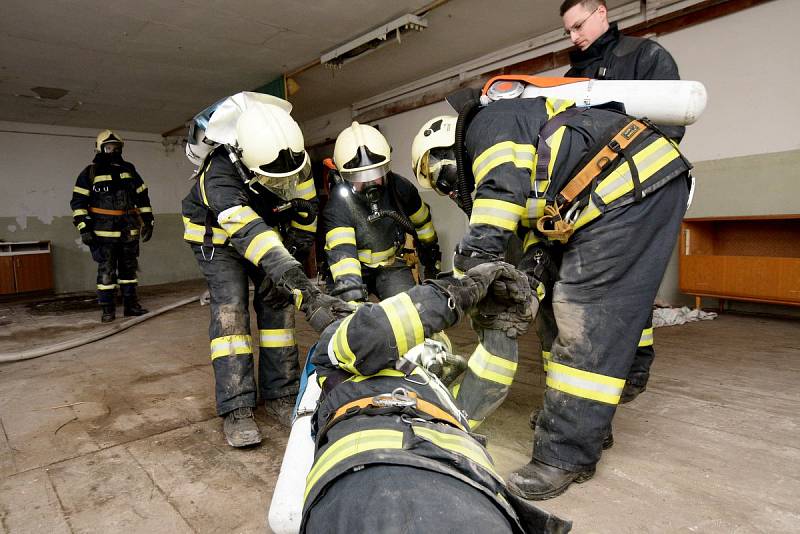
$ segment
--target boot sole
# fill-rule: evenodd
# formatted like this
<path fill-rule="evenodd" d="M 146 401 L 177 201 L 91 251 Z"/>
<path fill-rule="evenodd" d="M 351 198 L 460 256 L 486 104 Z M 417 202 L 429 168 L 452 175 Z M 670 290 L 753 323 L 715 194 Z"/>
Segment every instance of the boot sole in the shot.
<path fill-rule="evenodd" d="M 509 483 L 509 489 L 514 490 L 511 492 L 527 500 L 538 501 L 551 499 L 564 493 L 572 483 L 581 484 L 591 479 L 595 475 L 595 470 L 582 472 L 571 482 L 561 487 L 546 493 L 540 494 L 533 494 L 523 491 L 518 487 L 512 483 Z"/>
<path fill-rule="evenodd" d="M 236 448 L 240 448 L 251 447 L 260 444 L 262 440 L 262 436 L 258 435 L 250 439 L 240 441 L 235 443 L 235 442 L 227 437 L 226 438 L 227 443 L 232 447 Z"/>

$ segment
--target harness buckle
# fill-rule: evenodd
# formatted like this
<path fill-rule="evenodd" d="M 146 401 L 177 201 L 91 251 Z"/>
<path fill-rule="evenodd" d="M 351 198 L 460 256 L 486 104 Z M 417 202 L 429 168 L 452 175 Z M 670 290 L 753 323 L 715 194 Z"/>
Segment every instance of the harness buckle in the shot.
<path fill-rule="evenodd" d="M 572 223 L 563 219 L 560 213 L 560 207 L 557 205 L 545 205 L 543 216 L 538 219 L 536 224 L 537 230 L 549 239 L 561 242 L 565 244 L 574 232 L 574 227 Z"/>
<path fill-rule="evenodd" d="M 214 255 L 215 251 L 215 247 L 211 246 L 211 252 L 209 256 L 207 258 L 205 251 L 205 245 L 201 245 L 200 247 L 201 251 L 201 254 L 204 260 L 209 262 L 213 260 Z"/>
<path fill-rule="evenodd" d="M 399 387 L 390 393 L 377 395 L 373 397 L 371 402 L 374 406 L 382 408 L 389 407 L 398 407 L 402 408 L 407 407 L 414 407 L 418 404 L 416 398 L 410 396 L 405 388 Z"/>

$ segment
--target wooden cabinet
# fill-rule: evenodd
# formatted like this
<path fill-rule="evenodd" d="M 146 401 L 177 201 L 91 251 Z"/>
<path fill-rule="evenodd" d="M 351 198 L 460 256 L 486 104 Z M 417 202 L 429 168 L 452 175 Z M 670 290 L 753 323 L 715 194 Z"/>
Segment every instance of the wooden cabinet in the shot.
<path fill-rule="evenodd" d="M 700 297 L 707 296 L 725 299 L 754 301 L 790 305 L 800 305 L 800 215 L 700 218 L 684 219 L 680 239 L 680 288 L 682 292 L 697 296 L 698 307 Z"/>
<path fill-rule="evenodd" d="M 32 242 L 0 242 L 0 295 L 9 295 L 13 294 L 53 290 L 52 260 L 49 241 L 34 241 Z"/>

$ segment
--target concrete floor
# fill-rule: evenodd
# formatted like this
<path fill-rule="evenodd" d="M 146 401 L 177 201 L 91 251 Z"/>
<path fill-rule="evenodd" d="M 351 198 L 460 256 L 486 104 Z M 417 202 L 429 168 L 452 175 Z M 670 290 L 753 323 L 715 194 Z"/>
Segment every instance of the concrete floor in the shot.
<path fill-rule="evenodd" d="M 265 532 L 268 507 L 288 434 L 260 411 L 258 417 L 266 439 L 258 449 L 234 450 L 225 445 L 214 409 L 212 374 L 208 359 L 207 308 L 192 304 L 88 346 L 24 362 L 0 365 L 0 532 L 33 532 Z M 614 422 L 615 446 L 605 453 L 595 478 L 542 505 L 574 521 L 575 533 L 703 532 L 708 533 L 800 531 L 800 320 L 730 315 L 711 321 L 661 329 L 656 332 L 658 356 L 648 391 L 633 403 L 621 407 Z M 523 362 L 508 401 L 481 429 L 491 438 L 489 448 L 504 476 L 528 459 L 532 440 L 526 423 L 531 408 L 540 403 L 543 378 L 531 355 L 538 354 L 538 341 L 530 333 L 522 339 Z M 47 340 L 56 341 L 100 327 L 94 308 L 45 313 L 20 305 L 0 304 L 0 354 Z M 198 290 L 197 284 L 171 285 L 168 292 L 143 291 L 145 304 L 155 306 Z M 457 347 L 466 353 L 476 343 L 470 331 L 462 325 L 449 332 Z M 314 338 L 302 320 L 297 332 L 303 354 Z"/>

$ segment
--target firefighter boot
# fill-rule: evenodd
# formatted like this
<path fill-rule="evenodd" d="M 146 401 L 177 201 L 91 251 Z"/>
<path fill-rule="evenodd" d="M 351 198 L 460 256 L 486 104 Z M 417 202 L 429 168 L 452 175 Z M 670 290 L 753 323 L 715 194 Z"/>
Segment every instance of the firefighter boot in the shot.
<path fill-rule="evenodd" d="M 535 430 L 538 418 L 542 410 L 542 407 L 536 407 L 531 413 L 529 419 L 529 424 L 531 429 Z M 602 449 L 605 450 L 610 449 L 614 444 L 613 430 L 610 428 L 608 433 L 604 439 L 602 443 Z"/>
<path fill-rule="evenodd" d="M 115 318 L 115 304 L 104 304 L 100 306 L 102 310 L 101 323 L 107 323 L 112 322 Z"/>
<path fill-rule="evenodd" d="M 533 459 L 530 463 L 512 472 L 508 480 L 509 491 L 518 496 L 530 500 L 544 500 L 552 498 L 564 493 L 571 483 L 582 483 L 592 478 L 595 472 L 594 467 L 578 472 L 574 472 L 555 467 Z"/>
<path fill-rule="evenodd" d="M 253 412 L 251 407 L 239 407 L 225 415 L 223 426 L 224 435 L 229 445 L 238 448 L 259 444 L 262 439 L 261 434 L 253 416 Z"/>
<path fill-rule="evenodd" d="M 632 380 L 630 379 L 626 380 L 620 399 L 621 404 L 629 403 L 635 399 L 646 390 L 647 379 L 647 375 L 644 379 Z"/>
<path fill-rule="evenodd" d="M 133 296 L 134 297 L 124 297 L 124 316 L 140 316 L 148 313 L 148 310 L 141 307 L 140 303 L 138 301 L 137 297 Z"/>
<path fill-rule="evenodd" d="M 265 400 L 265 406 L 266 414 L 274 418 L 282 425 L 288 428 L 291 427 L 292 421 L 292 416 L 294 408 L 294 396 L 286 396 L 278 398 Z"/>

